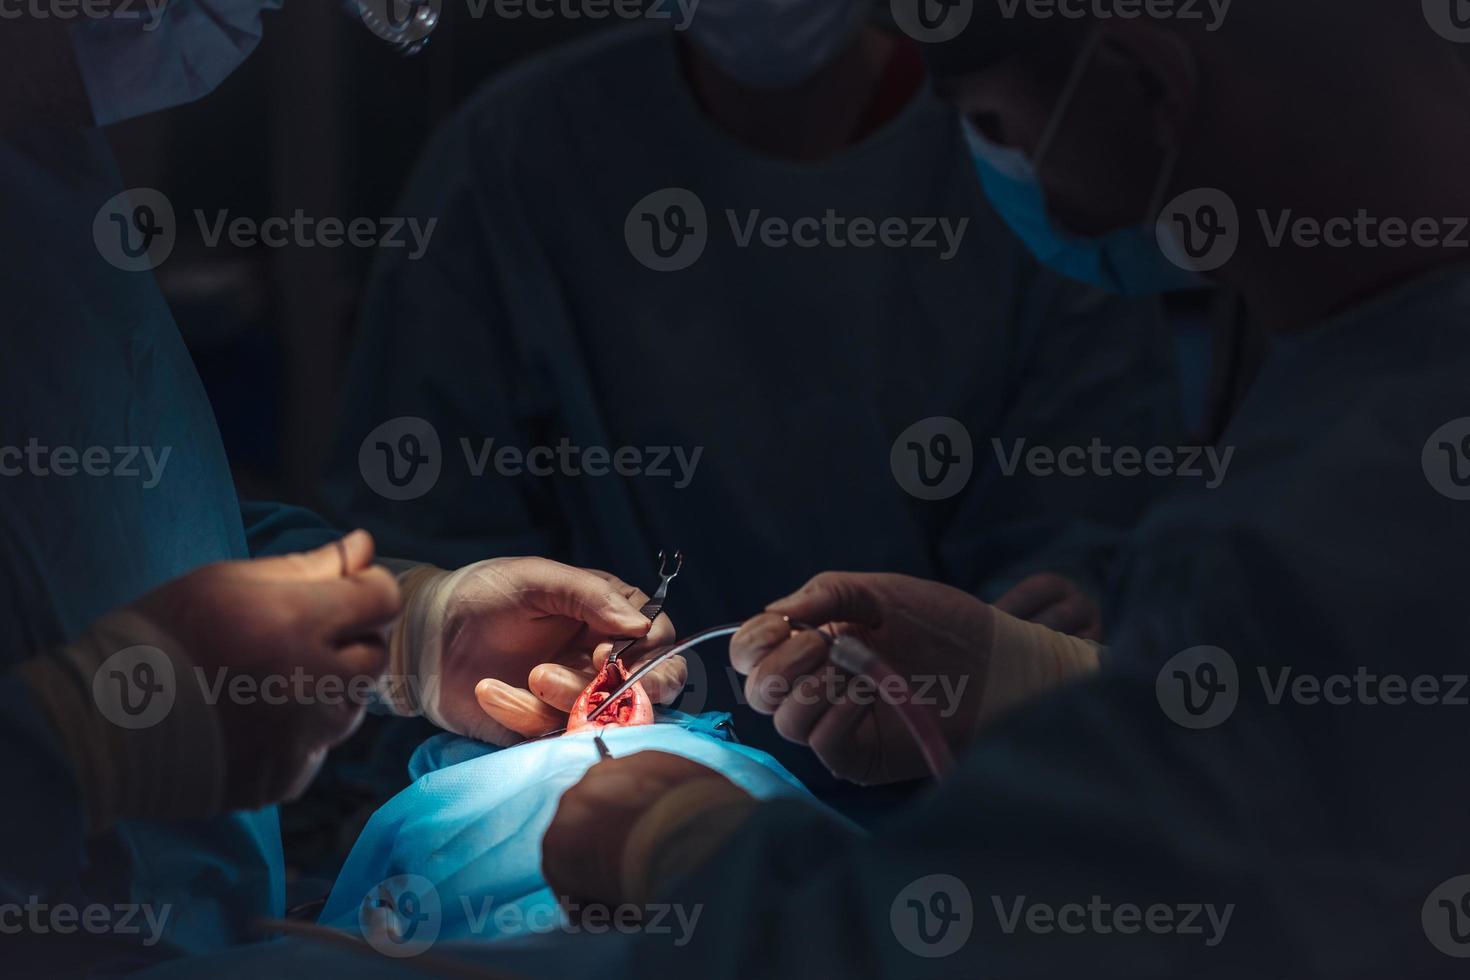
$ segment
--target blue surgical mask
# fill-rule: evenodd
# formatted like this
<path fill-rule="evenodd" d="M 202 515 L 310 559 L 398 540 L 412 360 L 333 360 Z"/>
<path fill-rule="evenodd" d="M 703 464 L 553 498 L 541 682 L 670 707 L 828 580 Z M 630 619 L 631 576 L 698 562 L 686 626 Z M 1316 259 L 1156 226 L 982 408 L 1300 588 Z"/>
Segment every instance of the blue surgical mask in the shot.
<path fill-rule="evenodd" d="M 1079 60 L 1079 65 L 1060 100 L 1053 119 L 1039 145 L 1037 163 L 1030 160 L 1020 149 L 1001 146 L 984 136 L 967 119 L 963 123 L 965 136 L 985 193 L 1000 216 L 1042 264 L 1067 277 L 1122 295 L 1148 295 L 1199 287 L 1200 276 L 1171 262 L 1160 247 L 1154 219 L 1159 212 L 1164 191 L 1172 175 L 1175 154 L 1171 152 L 1160 174 L 1149 216 L 1141 223 L 1097 236 L 1082 236 L 1063 229 L 1052 219 L 1038 173 L 1038 164 L 1055 135 L 1055 131 L 1075 92 L 1094 47 L 1090 45 Z"/>
<path fill-rule="evenodd" d="M 280 8 L 282 0 L 150 0 L 120 7 L 106 18 L 82 20 L 72 27 L 72 43 L 97 125 L 106 125 L 187 103 L 208 94 L 245 61 L 262 37 L 261 11 Z"/>

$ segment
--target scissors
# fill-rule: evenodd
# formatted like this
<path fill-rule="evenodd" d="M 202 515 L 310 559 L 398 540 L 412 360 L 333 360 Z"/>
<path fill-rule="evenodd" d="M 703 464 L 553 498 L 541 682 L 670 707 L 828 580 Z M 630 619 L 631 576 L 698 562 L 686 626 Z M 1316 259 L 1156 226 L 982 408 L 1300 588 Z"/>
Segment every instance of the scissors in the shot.
<path fill-rule="evenodd" d="M 668 565 L 665 552 L 661 550 L 658 557 L 660 564 L 658 575 L 660 582 L 652 598 L 640 609 L 640 613 L 652 622 L 661 614 L 665 604 L 669 585 L 680 573 L 684 559 L 682 551 L 676 551 L 673 557 L 674 566 L 672 571 L 668 571 Z M 615 646 L 607 661 L 607 665 L 617 663 L 625 652 L 640 641 L 639 636 L 619 641 Z"/>

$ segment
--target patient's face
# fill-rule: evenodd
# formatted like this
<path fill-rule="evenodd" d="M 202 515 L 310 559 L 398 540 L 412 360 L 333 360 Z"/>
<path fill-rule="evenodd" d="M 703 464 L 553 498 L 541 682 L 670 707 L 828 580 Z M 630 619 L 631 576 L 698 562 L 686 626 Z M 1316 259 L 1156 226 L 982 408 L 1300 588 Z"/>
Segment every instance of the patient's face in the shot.
<path fill-rule="evenodd" d="M 641 684 L 636 685 L 593 721 L 588 722 L 588 715 L 602 705 L 629 676 L 620 661 L 606 666 L 580 695 L 571 711 L 567 729 L 567 735 L 591 728 L 626 727 L 653 724 L 654 718 L 652 702 Z"/>

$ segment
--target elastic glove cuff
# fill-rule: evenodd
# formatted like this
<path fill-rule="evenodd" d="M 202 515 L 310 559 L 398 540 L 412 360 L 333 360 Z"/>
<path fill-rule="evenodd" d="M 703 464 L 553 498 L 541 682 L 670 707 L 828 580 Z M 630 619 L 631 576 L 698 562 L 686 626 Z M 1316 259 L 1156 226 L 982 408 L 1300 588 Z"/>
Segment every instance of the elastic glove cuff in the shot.
<path fill-rule="evenodd" d="M 724 778 L 704 778 L 680 785 L 667 793 L 646 810 L 634 825 L 624 844 L 621 871 L 623 899 L 644 906 L 664 891 L 675 878 L 701 865 L 747 820 L 759 804 L 753 797 Z"/>
<path fill-rule="evenodd" d="M 451 601 L 469 578 L 482 572 L 493 560 L 467 566 L 451 573 L 429 565 L 412 566 L 397 574 L 404 602 L 403 613 L 390 634 L 388 672 L 380 688 L 382 699 L 393 713 L 403 716 L 423 716 L 441 729 L 467 735 L 447 719 L 441 709 L 444 672 L 444 643 Z M 487 716 L 478 720 L 473 737 L 491 744 L 506 746 L 520 741 L 520 736 Z"/>
<path fill-rule="evenodd" d="M 979 715 L 979 725 L 984 726 L 1016 707 L 1067 682 L 1097 672 L 1105 649 L 1095 642 L 1058 632 L 1047 627 L 1019 619 L 997 609 L 993 609 L 993 623 L 988 672 L 983 689 L 985 694 Z"/>
<path fill-rule="evenodd" d="M 193 665 L 169 634 L 138 613 L 126 610 L 105 617 L 75 642 L 54 655 L 36 658 L 16 668 L 55 730 L 85 803 L 90 834 L 102 833 L 120 819 L 190 819 L 215 815 L 223 806 L 225 755 L 223 732 L 216 709 L 205 698 L 203 685 L 196 682 Z M 112 666 L 107 663 L 116 653 L 144 648 Z"/>
<path fill-rule="evenodd" d="M 438 701 L 438 685 L 432 681 L 438 676 L 442 653 L 443 603 L 440 599 L 442 585 L 451 577 L 451 573 L 430 565 L 418 565 L 400 573 L 398 580 L 403 599 L 403 611 L 390 635 L 388 668 L 381 685 L 381 693 L 384 701 L 394 714 L 406 717 L 424 715 L 435 721 L 432 712 Z"/>

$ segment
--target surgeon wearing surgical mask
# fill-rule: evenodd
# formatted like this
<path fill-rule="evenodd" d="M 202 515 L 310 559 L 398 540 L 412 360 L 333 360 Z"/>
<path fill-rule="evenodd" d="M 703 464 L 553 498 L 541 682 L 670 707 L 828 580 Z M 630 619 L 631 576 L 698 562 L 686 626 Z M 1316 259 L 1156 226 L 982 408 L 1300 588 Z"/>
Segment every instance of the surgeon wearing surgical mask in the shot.
<path fill-rule="evenodd" d="M 152 273 L 126 272 L 107 261 L 92 232 L 99 210 L 124 187 L 102 131 L 92 126 L 204 96 L 249 54 L 274 3 L 172 0 L 156 21 L 6 20 L 0 32 L 0 81 L 8 92 L 0 118 L 0 304 L 4 312 L 0 426 L 0 636 L 0 781 L 8 788 L 0 853 L 0 904 L 26 903 L 32 895 L 79 909 L 147 907 L 159 931 L 6 933 L 3 956 L 19 976 L 59 975 L 134 966 L 256 939 L 255 920 L 283 915 L 285 870 L 276 804 L 302 791 L 330 748 L 352 733 L 364 709 L 360 692 L 387 670 L 384 704 L 466 736 L 502 743 L 556 728 L 589 678 L 592 650 L 615 636 L 660 643 L 674 633 L 666 617 L 652 624 L 638 612 L 646 596 L 609 575 L 535 558 L 488 558 L 451 571 L 399 561 L 385 571 L 369 534 L 342 535 L 301 509 L 240 501 L 206 394 Z M 161 462 L 149 481 L 63 469 L 67 449 L 90 462 L 101 448 Z M 274 696 L 298 674 L 324 682 L 322 697 Z M 683 687 L 683 667 L 664 677 L 664 698 Z M 54 450 L 54 463 L 28 461 L 24 448 Z"/>

